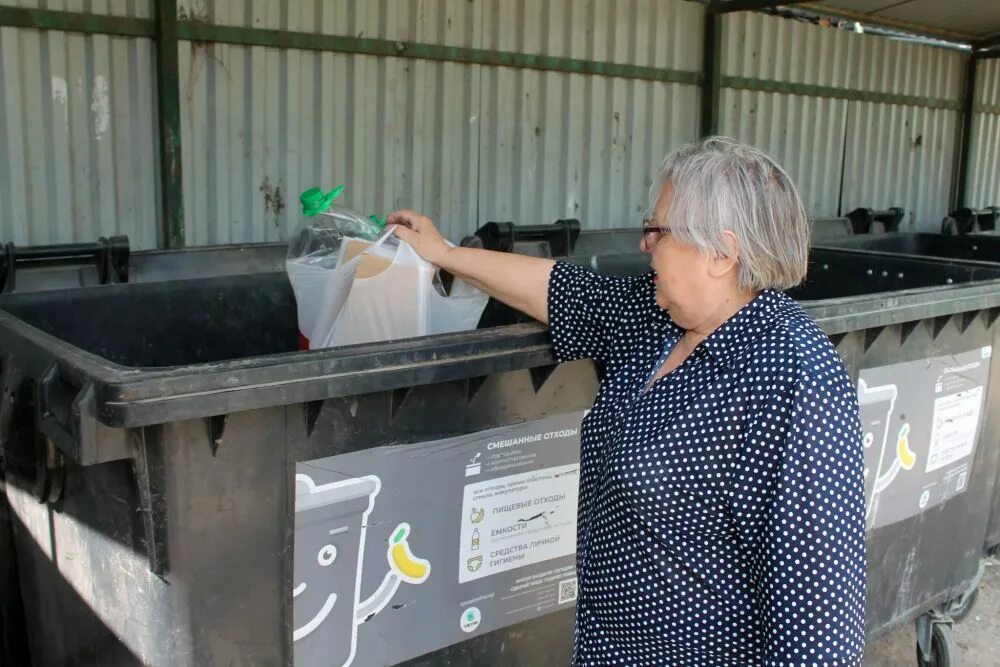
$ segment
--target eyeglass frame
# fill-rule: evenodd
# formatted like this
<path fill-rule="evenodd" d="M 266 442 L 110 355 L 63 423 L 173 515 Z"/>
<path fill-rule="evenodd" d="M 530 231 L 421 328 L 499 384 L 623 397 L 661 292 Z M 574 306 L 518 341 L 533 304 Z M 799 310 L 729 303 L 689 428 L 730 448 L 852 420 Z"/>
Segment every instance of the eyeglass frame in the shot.
<path fill-rule="evenodd" d="M 656 221 L 652 218 L 646 218 L 642 220 L 642 234 L 647 248 L 652 248 L 663 237 L 672 233 L 670 228 L 666 226 L 654 224 Z"/>

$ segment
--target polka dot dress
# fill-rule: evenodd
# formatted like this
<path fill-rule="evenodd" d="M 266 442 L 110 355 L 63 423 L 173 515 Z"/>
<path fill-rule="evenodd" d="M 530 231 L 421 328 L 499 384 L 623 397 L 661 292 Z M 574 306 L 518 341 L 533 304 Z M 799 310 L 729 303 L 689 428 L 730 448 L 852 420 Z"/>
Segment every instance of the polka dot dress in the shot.
<path fill-rule="evenodd" d="M 575 666 L 642 665 L 714 666 L 727 665 L 859 665 L 863 645 L 865 572 L 863 456 L 856 392 L 833 345 L 796 302 L 779 292 L 767 290 L 700 344 L 682 365 L 643 392 L 652 374 L 683 332 L 655 302 L 655 286 L 649 275 L 634 279 L 599 276 L 579 266 L 557 263 L 549 283 L 550 336 L 558 359 L 594 358 L 602 370 L 601 390 L 583 425 L 577 559 L 579 584 L 574 661 Z"/>

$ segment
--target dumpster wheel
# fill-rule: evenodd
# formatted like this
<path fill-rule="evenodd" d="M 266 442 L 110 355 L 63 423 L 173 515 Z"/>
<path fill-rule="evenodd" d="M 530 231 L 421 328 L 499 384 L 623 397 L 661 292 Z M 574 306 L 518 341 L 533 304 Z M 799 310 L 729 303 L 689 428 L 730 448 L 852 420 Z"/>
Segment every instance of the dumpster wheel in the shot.
<path fill-rule="evenodd" d="M 918 667 L 954 667 L 957 650 L 951 625 L 947 623 L 933 623 L 931 630 L 930 652 L 926 660 L 918 643 L 916 649 Z"/>

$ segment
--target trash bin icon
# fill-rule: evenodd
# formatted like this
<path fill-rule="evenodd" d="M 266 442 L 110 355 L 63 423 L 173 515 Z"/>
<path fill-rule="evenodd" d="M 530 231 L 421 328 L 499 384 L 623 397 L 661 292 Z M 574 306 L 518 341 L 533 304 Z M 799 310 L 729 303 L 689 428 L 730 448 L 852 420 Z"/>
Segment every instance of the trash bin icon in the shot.
<path fill-rule="evenodd" d="M 865 464 L 864 472 L 866 503 L 866 523 L 869 530 L 873 525 L 878 505 L 878 496 L 891 482 L 898 471 L 896 446 L 894 441 L 890 446 L 891 436 L 890 432 L 891 418 L 898 393 L 897 385 L 889 384 L 870 388 L 863 379 L 858 382 L 859 411 L 863 437 Z"/>
<path fill-rule="evenodd" d="M 407 541 L 410 525 L 402 522 L 388 535 L 386 552 L 389 568 L 376 592 L 360 603 L 363 575 L 363 558 L 368 519 L 381 485 L 379 478 L 373 475 L 318 485 L 306 474 L 296 474 L 296 489 L 293 590 L 293 619 L 294 665 L 301 666 L 345 667 L 353 662 L 357 648 L 357 629 L 359 625 L 381 611 L 393 597 L 401 582 L 420 584 L 428 578 L 432 566 L 428 561 L 414 557 Z"/>

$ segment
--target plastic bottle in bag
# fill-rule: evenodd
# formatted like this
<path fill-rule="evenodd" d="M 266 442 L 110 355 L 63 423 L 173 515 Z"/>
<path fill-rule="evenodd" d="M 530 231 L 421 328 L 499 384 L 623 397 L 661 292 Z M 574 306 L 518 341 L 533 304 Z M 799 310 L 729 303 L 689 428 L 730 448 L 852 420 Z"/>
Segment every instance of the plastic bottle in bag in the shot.
<path fill-rule="evenodd" d="M 302 219 L 294 231 L 289 244 L 287 259 L 303 259 L 311 257 L 322 263 L 322 257 L 337 256 L 343 238 L 350 237 L 374 240 L 381 234 L 385 226 L 385 220 L 371 216 L 367 218 L 353 210 L 333 203 L 344 191 L 345 186 L 341 185 L 327 193 L 319 188 L 309 189 L 302 193 L 299 198 L 302 209 Z"/>
<path fill-rule="evenodd" d="M 385 221 L 372 216 L 367 219 L 358 212 L 334 203 L 344 190 L 344 186 L 340 185 L 327 193 L 317 187 L 304 191 L 299 197 L 302 210 L 302 218 L 291 235 L 286 258 L 286 266 L 299 306 L 299 349 L 306 350 L 310 348 L 309 333 L 317 329 L 317 319 L 323 317 L 321 307 L 329 278 L 328 271 L 334 269 L 338 264 L 345 238 L 376 240 L 385 227 Z"/>

